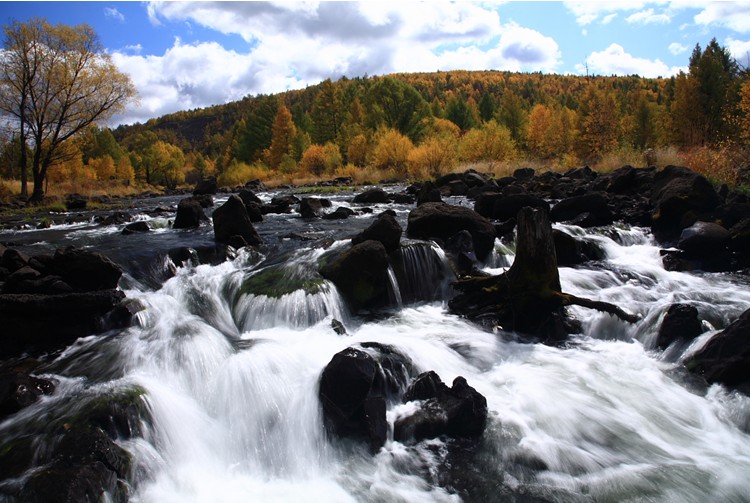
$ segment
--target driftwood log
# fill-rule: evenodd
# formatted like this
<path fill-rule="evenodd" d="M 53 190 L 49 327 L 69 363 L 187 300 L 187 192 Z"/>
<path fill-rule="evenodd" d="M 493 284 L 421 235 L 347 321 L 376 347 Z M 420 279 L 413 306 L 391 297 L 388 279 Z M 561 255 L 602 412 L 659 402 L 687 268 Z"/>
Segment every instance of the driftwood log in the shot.
<path fill-rule="evenodd" d="M 486 277 L 473 277 L 456 281 L 453 285 L 460 293 L 450 301 L 449 306 L 452 312 L 483 323 L 498 326 L 504 330 L 537 337 L 544 341 L 552 343 L 562 340 L 575 329 L 575 325 L 565 312 L 565 306 L 575 305 L 600 310 L 632 323 L 636 321 L 637 317 L 610 303 L 583 298 L 562 292 L 551 226 L 547 212 L 525 206 L 518 214 L 516 255 L 513 265 L 503 274 Z"/>

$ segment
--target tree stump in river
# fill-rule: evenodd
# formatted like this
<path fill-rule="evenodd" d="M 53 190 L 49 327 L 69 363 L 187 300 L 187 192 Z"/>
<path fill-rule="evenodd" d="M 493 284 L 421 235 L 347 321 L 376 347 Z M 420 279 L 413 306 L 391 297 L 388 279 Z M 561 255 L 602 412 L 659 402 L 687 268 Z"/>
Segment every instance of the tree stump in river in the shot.
<path fill-rule="evenodd" d="M 552 343 L 562 340 L 575 329 L 574 324 L 565 311 L 565 306 L 576 305 L 601 310 L 617 316 L 625 321 L 634 322 L 637 318 L 614 305 L 604 302 L 581 298 L 562 292 L 551 226 L 546 212 L 525 206 L 518 214 L 516 257 L 510 269 L 501 275 L 486 277 L 474 277 L 457 281 L 454 285 L 460 292 L 449 304 L 451 311 L 476 321 L 497 326 L 507 331 L 531 335 Z"/>

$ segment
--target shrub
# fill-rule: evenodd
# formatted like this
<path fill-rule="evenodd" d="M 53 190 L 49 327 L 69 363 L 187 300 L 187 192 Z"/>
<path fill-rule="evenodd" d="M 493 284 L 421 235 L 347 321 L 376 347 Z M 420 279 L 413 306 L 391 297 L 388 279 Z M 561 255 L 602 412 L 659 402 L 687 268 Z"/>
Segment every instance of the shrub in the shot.
<path fill-rule="evenodd" d="M 457 163 L 457 143 L 454 136 L 448 135 L 442 135 L 440 136 L 432 136 L 423 141 L 419 146 L 411 150 L 408 156 L 408 173 L 411 178 L 416 179 L 425 179 L 431 177 L 437 177 L 450 171 Z"/>
<path fill-rule="evenodd" d="M 368 152 L 368 142 L 366 136 L 363 134 L 357 134 L 351 139 L 347 148 L 347 157 L 348 161 L 356 166 L 362 167 L 365 166 Z"/>
<path fill-rule="evenodd" d="M 415 147 L 409 138 L 395 130 L 391 129 L 387 129 L 378 132 L 376 144 L 372 152 L 372 165 L 381 170 L 392 169 L 397 176 L 406 176 L 409 153 Z"/>
<path fill-rule="evenodd" d="M 461 160 L 469 162 L 490 161 L 502 161 L 515 159 L 517 155 L 515 144 L 508 129 L 494 121 L 490 121 L 483 124 L 481 128 L 468 131 L 462 138 L 459 144 L 459 156 Z"/>
<path fill-rule="evenodd" d="M 304 152 L 300 164 L 302 171 L 317 176 L 321 176 L 324 172 L 326 168 L 326 152 L 323 146 L 315 144 L 308 147 Z"/>
<path fill-rule="evenodd" d="M 218 186 L 234 186 L 243 185 L 251 180 L 258 179 L 264 179 L 268 176 L 268 171 L 266 167 L 259 163 L 249 164 L 242 162 L 235 161 L 231 162 L 225 171 L 218 176 L 217 180 Z"/>

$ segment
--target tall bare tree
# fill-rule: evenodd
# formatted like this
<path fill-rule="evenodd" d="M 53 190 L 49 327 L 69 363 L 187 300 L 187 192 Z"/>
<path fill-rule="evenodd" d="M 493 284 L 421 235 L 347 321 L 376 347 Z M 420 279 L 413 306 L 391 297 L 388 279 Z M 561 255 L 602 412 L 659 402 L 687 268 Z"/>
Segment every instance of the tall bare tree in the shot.
<path fill-rule="evenodd" d="M 98 121 L 107 120 L 120 111 L 135 98 L 136 92 L 129 76 L 119 71 L 103 48 L 94 30 L 85 23 L 74 27 L 59 24 L 55 26 L 37 17 L 25 23 L 15 22 L 4 27 L 3 51 L 0 55 L 0 110 L 8 122 L 17 125 L 22 144 L 29 144 L 32 154 L 31 166 L 34 185 L 30 201 L 37 202 L 44 197 L 44 181 L 50 166 L 65 159 L 68 149 L 61 148 L 64 143 Z M 22 193 L 27 194 L 25 175 L 26 159 L 21 158 Z"/>

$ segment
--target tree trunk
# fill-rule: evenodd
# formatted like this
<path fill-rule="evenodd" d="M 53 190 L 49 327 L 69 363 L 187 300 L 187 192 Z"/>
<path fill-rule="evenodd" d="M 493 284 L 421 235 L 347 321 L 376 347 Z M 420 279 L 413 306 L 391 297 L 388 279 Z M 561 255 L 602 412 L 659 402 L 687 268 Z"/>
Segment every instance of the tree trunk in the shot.
<path fill-rule="evenodd" d="M 510 269 L 503 274 L 496 276 L 470 278 L 458 281 L 453 285 L 461 292 L 448 303 L 451 311 L 477 321 L 499 327 L 506 331 L 530 335 L 549 343 L 559 342 L 576 329 L 575 325 L 565 312 L 565 307 L 574 304 L 607 312 L 633 323 L 636 317 L 609 303 L 581 298 L 562 293 L 552 232 L 548 216 L 544 210 L 525 207 L 518 213 L 516 258 Z"/>

